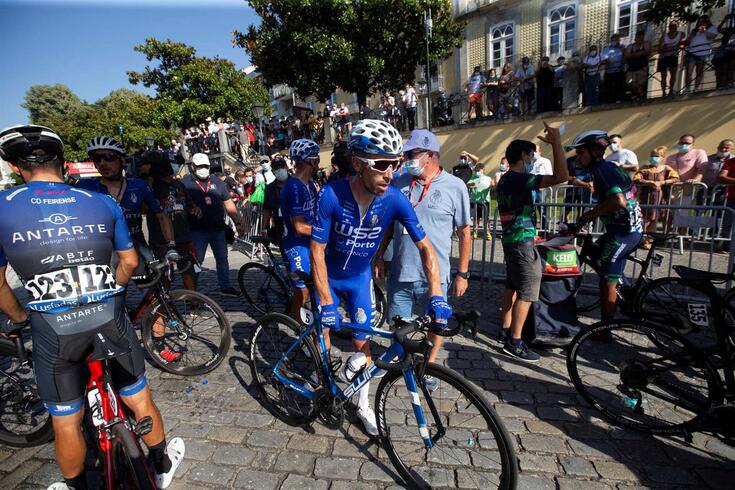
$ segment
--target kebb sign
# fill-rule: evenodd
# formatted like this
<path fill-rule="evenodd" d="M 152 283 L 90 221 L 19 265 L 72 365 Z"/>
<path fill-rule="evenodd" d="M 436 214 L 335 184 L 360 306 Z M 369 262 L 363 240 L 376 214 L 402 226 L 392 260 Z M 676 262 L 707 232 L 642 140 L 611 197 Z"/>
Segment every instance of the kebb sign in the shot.
<path fill-rule="evenodd" d="M 553 276 L 574 276 L 581 275 L 578 259 L 577 251 L 573 244 L 557 245 L 545 245 L 543 242 L 538 244 L 538 249 L 543 265 L 543 274 Z"/>

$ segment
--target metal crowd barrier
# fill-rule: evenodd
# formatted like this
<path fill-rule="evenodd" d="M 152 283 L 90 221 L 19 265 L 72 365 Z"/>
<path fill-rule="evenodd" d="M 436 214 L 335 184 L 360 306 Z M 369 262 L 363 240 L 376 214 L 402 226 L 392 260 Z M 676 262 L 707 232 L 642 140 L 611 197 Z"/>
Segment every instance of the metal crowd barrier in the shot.
<path fill-rule="evenodd" d="M 240 239 L 236 241 L 234 248 L 252 259 L 259 254 L 259 250 L 260 244 L 256 244 L 251 240 L 251 236 L 260 234 L 260 229 L 262 217 L 262 205 L 245 202 L 240 202 L 237 206 L 241 224 L 245 234 Z"/>

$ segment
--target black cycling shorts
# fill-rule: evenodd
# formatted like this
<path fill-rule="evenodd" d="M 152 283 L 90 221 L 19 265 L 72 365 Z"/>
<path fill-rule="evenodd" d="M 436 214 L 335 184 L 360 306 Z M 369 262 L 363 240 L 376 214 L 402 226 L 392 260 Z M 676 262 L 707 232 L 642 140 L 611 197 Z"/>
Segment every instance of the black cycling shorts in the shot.
<path fill-rule="evenodd" d="M 86 359 L 91 355 L 96 359 L 109 358 L 113 384 L 121 396 L 131 396 L 142 390 L 146 385 L 144 357 L 140 344 L 126 313 L 124 295 L 118 295 L 106 301 L 75 308 L 59 313 L 31 313 L 34 367 L 39 395 L 51 415 L 60 416 L 77 413 L 82 408 L 84 395 L 90 375 Z"/>

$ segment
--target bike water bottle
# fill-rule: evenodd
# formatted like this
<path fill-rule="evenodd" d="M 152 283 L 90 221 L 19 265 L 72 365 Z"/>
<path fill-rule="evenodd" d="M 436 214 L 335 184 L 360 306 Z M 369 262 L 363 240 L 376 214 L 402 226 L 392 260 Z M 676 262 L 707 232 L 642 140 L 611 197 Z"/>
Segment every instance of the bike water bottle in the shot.
<path fill-rule="evenodd" d="M 367 362 L 366 355 L 362 352 L 356 352 L 349 357 L 345 363 L 341 371 L 343 381 L 350 383 L 361 370 L 363 369 Z"/>

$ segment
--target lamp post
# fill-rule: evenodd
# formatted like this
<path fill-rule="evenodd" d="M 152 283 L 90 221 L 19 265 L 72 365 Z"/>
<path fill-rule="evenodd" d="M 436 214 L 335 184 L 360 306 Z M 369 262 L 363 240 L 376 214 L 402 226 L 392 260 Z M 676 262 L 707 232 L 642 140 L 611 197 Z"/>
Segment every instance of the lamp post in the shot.
<path fill-rule="evenodd" d="M 426 97 L 425 102 L 427 109 L 425 114 L 426 116 L 427 129 L 430 129 L 429 112 L 428 106 L 429 106 L 428 99 L 428 95 L 427 88 L 428 84 L 426 78 L 422 78 L 417 81 L 417 83 L 420 93 Z"/>
<path fill-rule="evenodd" d="M 431 90 L 432 92 L 431 84 L 430 61 L 430 53 L 429 42 L 432 35 L 433 21 L 431 15 L 431 9 L 430 9 L 424 13 L 425 38 L 426 52 L 426 69 L 427 91 L 427 129 L 431 130 Z"/>
<path fill-rule="evenodd" d="M 155 140 L 152 136 L 145 136 L 144 139 L 144 143 L 147 149 L 149 150 L 154 148 Z"/>
<path fill-rule="evenodd" d="M 263 116 L 265 108 L 264 105 L 258 102 L 254 102 L 251 107 L 252 113 L 253 111 L 253 116 L 257 119 L 258 123 L 258 129 L 259 133 L 258 138 L 258 149 L 260 154 L 263 154 L 263 145 L 262 122 L 261 120 Z"/>

